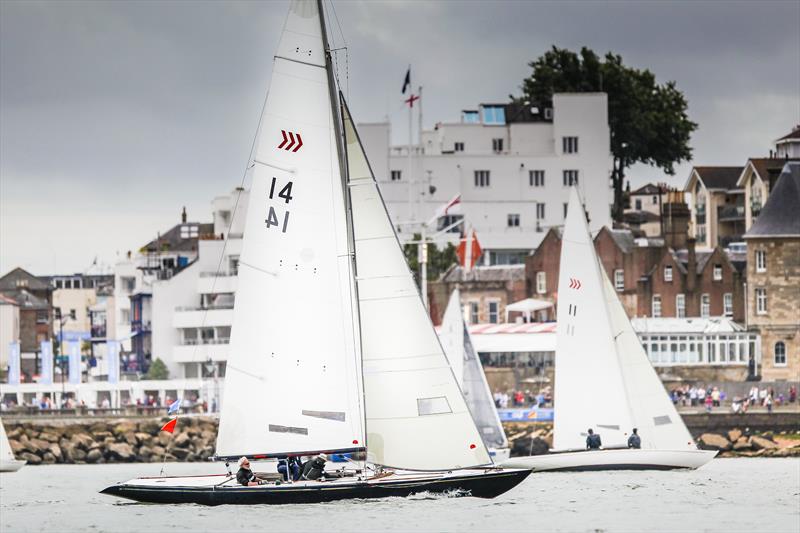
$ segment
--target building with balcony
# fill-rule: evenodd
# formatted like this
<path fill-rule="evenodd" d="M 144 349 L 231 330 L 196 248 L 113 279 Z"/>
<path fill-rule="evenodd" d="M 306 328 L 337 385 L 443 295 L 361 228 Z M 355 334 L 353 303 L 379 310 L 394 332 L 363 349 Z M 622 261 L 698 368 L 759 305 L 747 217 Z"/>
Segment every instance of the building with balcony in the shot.
<path fill-rule="evenodd" d="M 732 242 L 739 242 L 745 231 L 745 191 L 736 184 L 743 171 L 743 167 L 729 166 L 699 166 L 693 168 L 683 190 L 692 195 L 692 201 L 689 205 L 692 225 L 698 249 L 711 249 L 719 245 L 725 247 Z"/>
<path fill-rule="evenodd" d="M 15 268 L 0 278 L 0 295 L 15 301 L 19 308 L 19 336 L 21 356 L 21 368 L 23 379 L 39 373 L 40 367 L 39 355 L 41 342 L 52 339 L 53 335 L 53 316 L 52 305 L 53 289 L 50 283 L 39 278 L 21 268 Z"/>
<path fill-rule="evenodd" d="M 422 222 L 429 221 L 441 206 L 460 194 L 460 204 L 436 222 L 436 228 L 428 229 L 428 236 L 463 219 L 475 229 L 484 252 L 481 265 L 522 264 L 526 255 L 538 245 L 550 227 L 563 223 L 570 185 L 577 184 L 585 201 L 591 228 L 595 230 L 610 223 L 611 188 L 610 179 L 612 164 L 606 95 L 601 93 L 554 94 L 552 107 L 542 108 L 519 104 L 482 104 L 476 109 L 462 111 L 460 123 L 439 123 L 431 130 L 421 131 L 421 142 L 411 147 L 390 145 L 391 128 L 389 123 L 359 125 L 359 132 L 389 212 L 402 240 L 410 240 Z M 456 242 L 462 228 L 457 225 L 437 237 L 437 243 Z"/>

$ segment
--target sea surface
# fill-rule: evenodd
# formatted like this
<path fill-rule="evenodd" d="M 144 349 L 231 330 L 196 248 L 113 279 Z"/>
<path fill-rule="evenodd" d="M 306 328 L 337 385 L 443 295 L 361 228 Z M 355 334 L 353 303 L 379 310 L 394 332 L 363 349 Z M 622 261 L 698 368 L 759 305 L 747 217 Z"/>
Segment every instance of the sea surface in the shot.
<path fill-rule="evenodd" d="M 27 466 L 15 474 L 0 474 L 0 530 L 4 533 L 27 531 L 114 531 L 137 532 L 179 531 L 317 531 L 491 531 L 508 532 L 552 531 L 605 532 L 702 531 L 800 533 L 800 459 L 778 458 L 716 459 L 698 471 L 553 473 L 534 474 L 513 490 L 493 500 L 420 494 L 412 497 L 287 506 L 217 506 L 140 504 L 97 493 L 101 489 L 118 481 L 145 475 L 159 475 L 160 464 L 139 464 Z M 223 472 L 220 464 L 167 464 L 167 475 Z"/>

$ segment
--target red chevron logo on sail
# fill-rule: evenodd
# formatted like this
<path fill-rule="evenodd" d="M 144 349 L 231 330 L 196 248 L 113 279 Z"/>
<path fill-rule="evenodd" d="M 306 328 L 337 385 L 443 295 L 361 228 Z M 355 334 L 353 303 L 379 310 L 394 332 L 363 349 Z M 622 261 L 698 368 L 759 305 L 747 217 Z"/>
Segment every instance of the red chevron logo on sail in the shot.
<path fill-rule="evenodd" d="M 569 278 L 570 282 L 569 283 L 569 288 L 577 290 L 581 288 L 582 284 L 581 284 L 580 280 L 579 280 L 575 278 Z"/>
<path fill-rule="evenodd" d="M 287 151 L 296 152 L 303 146 L 303 142 L 300 134 L 285 130 L 281 130 L 282 135 L 283 139 L 281 143 L 277 146 L 278 149 L 282 149 Z"/>

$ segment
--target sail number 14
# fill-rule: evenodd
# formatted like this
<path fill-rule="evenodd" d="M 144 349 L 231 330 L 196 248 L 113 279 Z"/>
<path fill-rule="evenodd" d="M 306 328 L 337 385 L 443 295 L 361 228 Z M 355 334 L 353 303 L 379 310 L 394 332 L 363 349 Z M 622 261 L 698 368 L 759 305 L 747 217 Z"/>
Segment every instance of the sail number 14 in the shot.
<path fill-rule="evenodd" d="M 268 229 L 274 226 L 281 226 L 282 233 L 286 233 L 290 214 L 289 210 L 286 210 L 283 214 L 283 218 L 282 222 L 279 222 L 278 214 L 274 206 L 269 206 L 268 216 L 265 222 Z M 292 188 L 293 182 L 289 181 L 286 185 L 281 188 L 277 194 L 277 197 L 284 200 L 287 205 L 292 199 Z M 272 177 L 269 195 L 270 200 L 275 199 L 275 192 L 278 185 L 277 182 L 277 178 Z"/>

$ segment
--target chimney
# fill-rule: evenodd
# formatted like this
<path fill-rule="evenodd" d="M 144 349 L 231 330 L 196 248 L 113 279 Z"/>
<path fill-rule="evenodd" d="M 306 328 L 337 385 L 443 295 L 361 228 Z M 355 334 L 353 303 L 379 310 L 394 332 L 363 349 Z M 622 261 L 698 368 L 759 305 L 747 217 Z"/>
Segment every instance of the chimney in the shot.
<path fill-rule="evenodd" d="M 690 216 L 690 212 L 688 206 L 685 201 L 683 191 L 668 191 L 666 194 L 666 201 L 661 207 L 661 225 L 666 245 L 676 250 L 681 249 L 686 247 L 689 230 Z"/>
<path fill-rule="evenodd" d="M 184 206 L 182 210 L 181 217 L 181 221 L 182 223 L 186 223 L 187 221 L 187 214 L 185 206 Z"/>
<path fill-rule="evenodd" d="M 696 240 L 693 238 L 688 238 L 686 242 L 688 255 L 687 272 L 687 292 L 692 295 L 695 291 L 697 274 L 696 272 L 697 268 L 697 264 L 695 248 Z"/>

